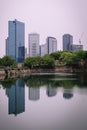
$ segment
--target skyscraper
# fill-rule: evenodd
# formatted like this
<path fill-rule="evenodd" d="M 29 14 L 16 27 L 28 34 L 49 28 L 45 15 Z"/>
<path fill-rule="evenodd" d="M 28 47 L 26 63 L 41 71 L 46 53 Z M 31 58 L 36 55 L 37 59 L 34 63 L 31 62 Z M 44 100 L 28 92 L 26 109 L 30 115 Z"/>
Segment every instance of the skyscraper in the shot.
<path fill-rule="evenodd" d="M 72 44 L 71 47 L 71 51 L 75 52 L 81 50 L 83 50 L 83 45 L 76 44 Z"/>
<path fill-rule="evenodd" d="M 24 61 L 25 51 L 24 52 L 25 48 L 25 27 L 24 23 L 20 22 L 16 20 L 12 21 L 9 21 L 8 24 L 9 28 L 8 26 L 8 38 L 6 40 L 6 55 L 11 57 L 17 61 L 15 62 L 23 62 Z"/>
<path fill-rule="evenodd" d="M 29 56 L 32 57 L 40 55 L 39 54 L 39 34 L 35 33 L 31 33 L 30 35 L 29 33 Z"/>
<path fill-rule="evenodd" d="M 57 51 L 57 39 L 53 37 L 47 37 L 46 41 L 47 45 L 47 50 L 49 55 L 50 54 L 56 51 Z"/>
<path fill-rule="evenodd" d="M 71 46 L 73 43 L 73 36 L 69 34 L 64 34 L 63 37 L 63 51 L 70 51 L 71 50 Z"/>
<path fill-rule="evenodd" d="M 45 56 L 43 55 L 48 54 L 47 48 L 47 44 L 42 44 L 44 45 L 40 45 L 40 56 Z"/>

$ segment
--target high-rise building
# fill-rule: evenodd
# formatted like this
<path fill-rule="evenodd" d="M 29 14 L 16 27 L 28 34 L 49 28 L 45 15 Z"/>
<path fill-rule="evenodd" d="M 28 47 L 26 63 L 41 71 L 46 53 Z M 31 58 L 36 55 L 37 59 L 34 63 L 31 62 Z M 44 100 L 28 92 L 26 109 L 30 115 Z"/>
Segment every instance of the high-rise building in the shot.
<path fill-rule="evenodd" d="M 47 50 L 49 55 L 50 54 L 56 51 L 57 51 L 57 39 L 53 37 L 47 37 L 46 41 L 47 45 Z"/>
<path fill-rule="evenodd" d="M 83 45 L 76 44 L 72 44 L 71 47 L 71 51 L 75 52 L 81 50 L 83 50 Z"/>
<path fill-rule="evenodd" d="M 9 38 L 7 38 L 6 41 L 6 54 L 8 57 L 9 53 L 9 48 L 10 50 L 9 45 Z"/>
<path fill-rule="evenodd" d="M 24 23 L 20 22 L 16 20 L 12 21 L 9 21 L 8 24 L 9 28 L 8 26 L 8 38 L 6 40 L 6 55 L 11 57 L 12 58 L 16 60 L 16 62 L 23 62 L 24 61 L 25 51 L 25 27 Z"/>
<path fill-rule="evenodd" d="M 32 57 L 40 55 L 39 54 L 39 34 L 35 33 L 31 33 L 30 35 L 29 33 L 29 56 Z"/>
<path fill-rule="evenodd" d="M 40 56 L 45 56 L 43 55 L 48 54 L 47 48 L 47 44 L 42 44 L 44 45 L 40 45 Z"/>
<path fill-rule="evenodd" d="M 69 34 L 64 34 L 63 37 L 63 51 L 71 51 L 71 46 L 73 43 L 73 36 Z"/>

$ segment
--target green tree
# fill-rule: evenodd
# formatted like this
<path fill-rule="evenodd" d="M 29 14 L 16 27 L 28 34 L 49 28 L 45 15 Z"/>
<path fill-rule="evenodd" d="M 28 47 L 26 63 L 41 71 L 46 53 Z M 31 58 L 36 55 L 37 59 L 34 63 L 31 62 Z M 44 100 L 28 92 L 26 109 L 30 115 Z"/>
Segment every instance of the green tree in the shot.
<path fill-rule="evenodd" d="M 86 60 L 87 58 L 87 51 L 80 50 L 76 52 L 75 53 L 75 59 L 76 61 L 80 61 L 81 59 Z"/>
<path fill-rule="evenodd" d="M 30 68 L 43 68 L 47 67 L 50 68 L 54 66 L 54 60 L 50 55 L 46 55 L 42 57 L 39 56 L 26 58 L 24 64 L 26 66 Z"/>
<path fill-rule="evenodd" d="M 26 66 L 30 68 L 36 67 L 35 68 L 40 66 L 41 58 L 40 56 L 35 56 L 37 57 L 29 57 L 25 59 L 24 64 Z"/>
<path fill-rule="evenodd" d="M 1 61 L 2 61 L 2 66 L 8 67 L 12 66 L 16 66 L 16 61 L 10 57 L 8 56 L 4 56 Z"/>
<path fill-rule="evenodd" d="M 73 53 L 68 51 L 64 51 L 64 53 L 63 51 L 60 57 L 60 61 L 62 61 L 67 65 L 71 65 L 73 63 L 73 59 L 74 55 Z"/>
<path fill-rule="evenodd" d="M 55 59 L 55 60 L 59 60 L 62 53 L 62 51 L 57 51 L 52 53 L 49 55 Z"/>
<path fill-rule="evenodd" d="M 43 67 L 49 68 L 53 68 L 54 66 L 54 62 L 55 62 L 54 58 L 53 58 L 49 55 L 48 54 L 42 57 L 42 63 Z"/>

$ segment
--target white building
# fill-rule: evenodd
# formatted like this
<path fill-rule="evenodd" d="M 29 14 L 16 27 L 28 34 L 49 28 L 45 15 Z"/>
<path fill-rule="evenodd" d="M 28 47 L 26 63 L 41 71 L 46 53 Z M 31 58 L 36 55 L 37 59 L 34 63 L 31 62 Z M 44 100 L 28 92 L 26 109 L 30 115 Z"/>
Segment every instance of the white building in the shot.
<path fill-rule="evenodd" d="M 43 55 L 48 54 L 47 48 L 47 44 L 44 44 L 40 46 L 40 56 L 45 56 Z"/>
<path fill-rule="evenodd" d="M 30 35 L 29 33 L 29 56 L 32 57 L 40 55 L 39 54 L 39 34 L 35 33 L 31 33 Z"/>
<path fill-rule="evenodd" d="M 50 54 L 57 51 L 57 39 L 53 37 L 47 37 L 46 41 L 47 45 L 48 54 Z"/>

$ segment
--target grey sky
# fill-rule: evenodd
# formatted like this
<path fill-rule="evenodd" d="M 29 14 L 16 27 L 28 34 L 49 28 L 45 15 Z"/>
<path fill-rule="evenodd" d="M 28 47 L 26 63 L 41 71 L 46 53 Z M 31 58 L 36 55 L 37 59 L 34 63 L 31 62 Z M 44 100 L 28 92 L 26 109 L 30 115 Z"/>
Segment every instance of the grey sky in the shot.
<path fill-rule="evenodd" d="M 62 49 L 62 35 L 65 33 L 69 33 L 73 35 L 74 37 L 74 43 L 78 43 L 79 39 L 80 38 L 82 33 L 84 32 L 84 34 L 82 38 L 82 44 L 84 45 L 84 49 L 87 49 L 87 7 L 87 0 L 0 0 L 0 57 L 4 55 L 5 53 L 5 39 L 7 38 L 8 34 L 8 21 L 16 19 L 25 23 L 25 27 L 26 31 L 25 35 L 26 47 L 28 47 L 28 34 L 32 32 L 36 32 L 40 34 L 40 44 L 44 44 L 47 36 L 53 36 L 57 38 L 58 42 L 58 50 Z"/>

